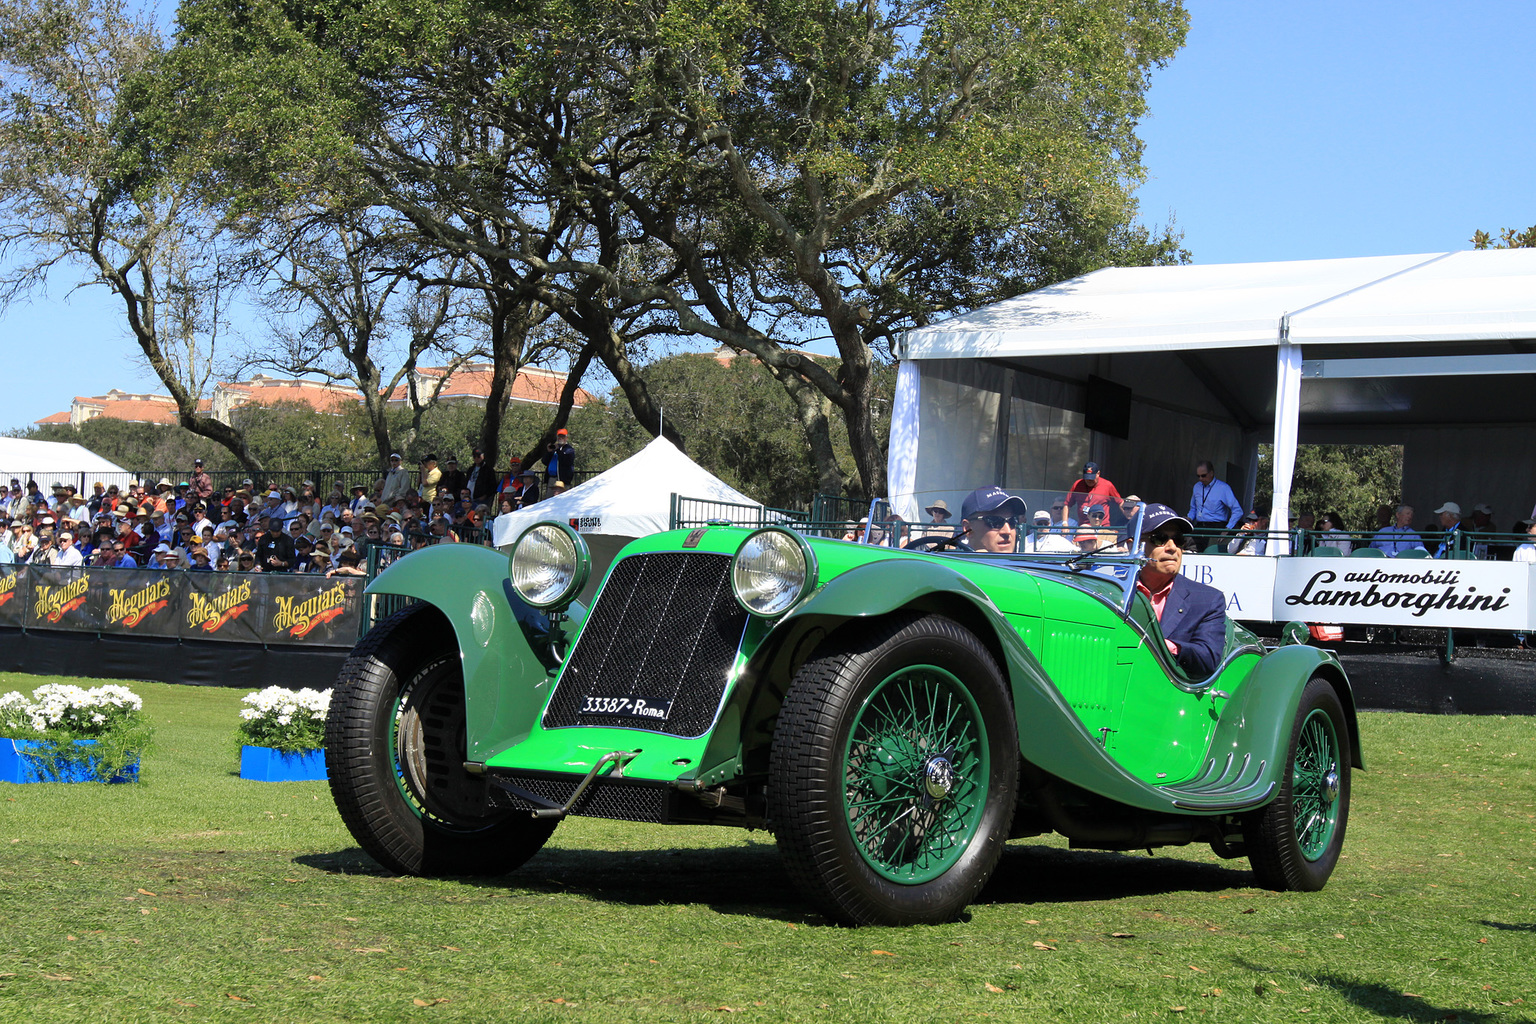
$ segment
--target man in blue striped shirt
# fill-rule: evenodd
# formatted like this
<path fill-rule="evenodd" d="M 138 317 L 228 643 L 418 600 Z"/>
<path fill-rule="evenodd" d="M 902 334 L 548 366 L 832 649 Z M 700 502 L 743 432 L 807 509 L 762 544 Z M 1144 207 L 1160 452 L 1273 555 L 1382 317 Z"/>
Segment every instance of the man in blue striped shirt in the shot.
<path fill-rule="evenodd" d="M 1197 481 L 1192 494 L 1188 518 L 1196 528 L 1221 529 L 1232 529 L 1242 516 L 1244 510 L 1229 485 L 1215 477 L 1214 466 L 1210 461 L 1200 461 L 1196 468 Z"/>
<path fill-rule="evenodd" d="M 1386 557 L 1396 557 L 1404 551 L 1414 549 L 1426 549 L 1421 536 L 1411 526 L 1414 513 L 1413 507 L 1405 504 L 1396 508 L 1394 525 L 1383 528 L 1375 534 L 1369 546 L 1383 551 Z"/>

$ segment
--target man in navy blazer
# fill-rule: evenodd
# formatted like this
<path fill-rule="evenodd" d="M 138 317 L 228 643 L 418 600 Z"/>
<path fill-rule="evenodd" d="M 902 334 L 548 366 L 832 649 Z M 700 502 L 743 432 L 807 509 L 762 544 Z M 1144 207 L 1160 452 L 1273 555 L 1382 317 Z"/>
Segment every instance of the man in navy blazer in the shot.
<path fill-rule="evenodd" d="M 1226 640 L 1225 596 L 1217 589 L 1189 579 L 1180 573 L 1185 533 L 1192 528 L 1189 522 L 1164 504 L 1149 504 L 1144 515 L 1142 536 L 1147 559 L 1138 576 L 1137 587 L 1150 601 L 1170 653 L 1190 676 L 1201 680 L 1213 671 L 1222 658 Z"/>

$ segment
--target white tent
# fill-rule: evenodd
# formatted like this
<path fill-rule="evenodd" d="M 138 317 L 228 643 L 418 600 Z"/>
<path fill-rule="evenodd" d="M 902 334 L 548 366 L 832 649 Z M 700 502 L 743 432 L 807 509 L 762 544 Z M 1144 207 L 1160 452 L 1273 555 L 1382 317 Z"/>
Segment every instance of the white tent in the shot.
<path fill-rule="evenodd" d="M 24 483 L 34 478 L 46 493 L 55 482 L 72 484 L 84 494 L 89 494 L 89 478 L 111 474 L 125 474 L 124 470 L 78 444 L 49 442 L 0 437 L 0 483 L 6 483 L 12 476 Z"/>
<path fill-rule="evenodd" d="M 761 504 L 735 490 L 696 464 L 664 438 L 658 437 L 635 455 L 565 493 L 516 512 L 500 515 L 493 521 L 494 546 L 506 550 L 526 527 L 542 520 L 568 522 L 585 538 L 593 559 L 593 575 L 583 599 L 588 598 L 618 550 L 633 539 L 669 529 L 673 494 L 696 499 L 762 508 Z"/>
<path fill-rule="evenodd" d="M 1525 451 L 1536 412 L 1528 397 L 1536 370 L 1536 250 L 1520 249 L 1270 263 L 1106 269 L 910 332 L 903 341 L 889 456 L 891 497 L 905 516 L 928 497 L 962 494 L 981 481 L 1022 488 L 1063 489 L 1087 457 L 1102 462 L 1107 476 L 1153 500 L 1187 501 L 1194 459 L 1204 457 L 1249 476 L 1231 483 L 1251 492 L 1258 443 L 1276 444 L 1273 528 L 1284 528 L 1297 441 L 1323 443 L 1406 443 L 1405 497 L 1427 509 L 1442 500 L 1491 501 L 1505 520 L 1529 509 L 1528 476 L 1502 461 Z M 1122 392 L 1121 434 L 1095 428 L 1094 387 Z"/>

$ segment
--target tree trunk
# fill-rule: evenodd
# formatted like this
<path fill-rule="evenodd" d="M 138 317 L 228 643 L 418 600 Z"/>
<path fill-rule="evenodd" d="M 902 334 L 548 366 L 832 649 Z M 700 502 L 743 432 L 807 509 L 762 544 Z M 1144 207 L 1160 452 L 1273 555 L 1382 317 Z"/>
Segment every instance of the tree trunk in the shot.
<path fill-rule="evenodd" d="M 528 471 L 546 454 L 547 446 L 553 442 L 558 429 L 567 423 L 570 411 L 574 404 L 574 395 L 594 355 L 594 346 L 588 342 L 581 350 L 576 361 L 569 370 L 552 422 L 530 451 L 524 454 L 521 465 Z"/>
<path fill-rule="evenodd" d="M 660 410 L 651 397 L 644 379 L 627 358 L 624 340 L 617 332 L 607 311 L 588 301 L 578 301 L 576 310 L 562 310 L 561 316 L 587 339 L 587 348 L 594 350 L 621 388 L 638 423 L 654 437 L 663 435 L 680 450 L 685 450 L 685 438 L 672 423 L 666 422 Z"/>

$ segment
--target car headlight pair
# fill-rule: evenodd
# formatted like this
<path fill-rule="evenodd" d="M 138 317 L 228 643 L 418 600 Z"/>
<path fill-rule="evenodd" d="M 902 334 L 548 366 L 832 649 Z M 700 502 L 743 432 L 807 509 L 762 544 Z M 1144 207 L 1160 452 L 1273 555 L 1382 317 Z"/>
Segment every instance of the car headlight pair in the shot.
<path fill-rule="evenodd" d="M 749 613 L 769 619 L 784 614 L 816 586 L 817 570 L 814 553 L 801 536 L 784 528 L 769 527 L 750 534 L 737 550 L 732 567 L 732 585 L 735 598 Z M 512 586 L 523 600 L 535 608 L 548 609 L 564 606 L 574 599 L 588 580 L 590 559 L 586 544 L 576 531 L 558 522 L 542 522 L 524 531 L 515 542 L 510 560 Z"/>

